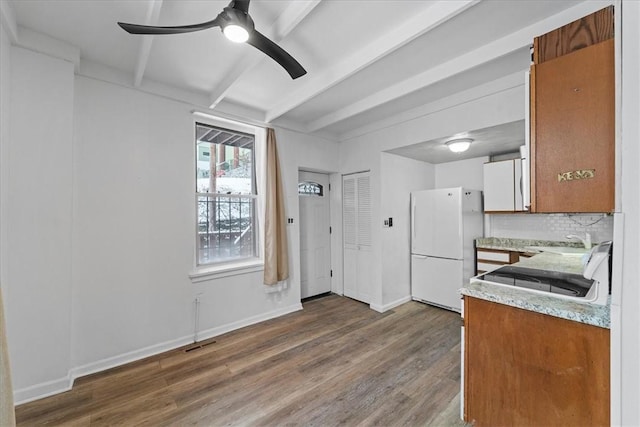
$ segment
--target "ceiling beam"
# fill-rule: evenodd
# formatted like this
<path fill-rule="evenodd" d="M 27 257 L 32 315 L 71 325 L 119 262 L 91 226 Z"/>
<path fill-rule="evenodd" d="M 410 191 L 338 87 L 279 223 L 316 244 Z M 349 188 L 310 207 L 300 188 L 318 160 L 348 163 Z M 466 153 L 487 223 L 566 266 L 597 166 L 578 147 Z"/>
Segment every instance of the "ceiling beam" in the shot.
<path fill-rule="evenodd" d="M 522 29 L 465 54 L 443 63 L 405 80 L 385 88 L 341 109 L 334 111 L 311 122 L 306 129 L 310 132 L 314 132 L 399 98 L 448 78 L 456 74 L 468 71 L 482 64 L 496 59 L 532 44 L 534 37 L 543 34 L 595 11 L 603 7 L 606 2 L 594 1 L 579 4 L 560 13 Z"/>
<path fill-rule="evenodd" d="M 306 0 L 308 1 L 295 0 L 289 5 L 276 21 L 264 34 L 266 36 L 276 43 L 280 42 L 284 38 L 319 4 L 321 0 Z M 215 89 L 211 92 L 210 97 L 211 103 L 210 108 L 215 108 L 225 97 L 233 85 L 249 70 L 253 68 L 257 65 L 264 59 L 263 55 L 259 56 L 249 55 L 236 63 L 231 71 L 227 73 L 225 78 L 217 84 Z"/>
<path fill-rule="evenodd" d="M 152 44 L 155 36 L 153 35 L 143 35 L 142 37 L 134 78 L 134 84 L 135 88 L 140 86 L 147 66 Z M 158 25 L 159 17 L 162 6 L 163 0 L 150 0 L 144 25 L 149 25 L 154 26 Z"/>
<path fill-rule="evenodd" d="M 269 110 L 266 114 L 265 121 L 270 122 L 353 75 L 359 71 L 393 52 L 423 34 L 461 13 L 481 0 L 442 0 L 436 2 L 431 6 L 388 33 L 381 36 L 351 56 L 330 66 L 308 78 L 303 86 Z"/>

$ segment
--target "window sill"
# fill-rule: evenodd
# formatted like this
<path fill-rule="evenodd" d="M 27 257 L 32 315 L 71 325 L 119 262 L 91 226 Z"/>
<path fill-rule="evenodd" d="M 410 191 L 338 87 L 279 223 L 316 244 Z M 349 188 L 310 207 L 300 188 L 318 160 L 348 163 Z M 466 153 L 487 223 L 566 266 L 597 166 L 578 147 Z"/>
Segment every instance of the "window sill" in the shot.
<path fill-rule="evenodd" d="M 216 266 L 211 266 L 201 267 L 190 273 L 189 277 L 193 283 L 198 283 L 206 281 L 218 279 L 226 277 L 251 273 L 256 272 L 264 271 L 264 262 L 260 259 L 255 260 L 247 261 L 235 263 Z"/>

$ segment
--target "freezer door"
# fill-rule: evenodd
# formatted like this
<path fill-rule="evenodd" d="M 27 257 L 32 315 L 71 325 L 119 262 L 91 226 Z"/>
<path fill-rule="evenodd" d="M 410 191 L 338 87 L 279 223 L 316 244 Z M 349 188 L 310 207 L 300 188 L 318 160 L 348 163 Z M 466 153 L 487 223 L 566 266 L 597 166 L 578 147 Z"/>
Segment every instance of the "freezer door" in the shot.
<path fill-rule="evenodd" d="M 462 218 L 461 195 L 462 189 L 457 188 L 412 192 L 412 253 L 444 258 L 463 259 L 462 230 Z"/>
<path fill-rule="evenodd" d="M 463 285 L 463 261 L 457 260 L 428 257 L 417 255 L 412 255 L 411 270 L 411 276 L 412 298 L 461 312 L 461 297 L 458 291 Z"/>

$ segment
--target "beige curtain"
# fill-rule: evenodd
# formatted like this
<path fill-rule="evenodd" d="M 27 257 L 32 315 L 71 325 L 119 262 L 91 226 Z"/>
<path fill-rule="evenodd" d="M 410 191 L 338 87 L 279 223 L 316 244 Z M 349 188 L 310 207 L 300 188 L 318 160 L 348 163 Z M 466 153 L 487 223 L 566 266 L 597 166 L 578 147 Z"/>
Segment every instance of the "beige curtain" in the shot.
<path fill-rule="evenodd" d="M 6 330 L 4 318 L 4 313 L 1 290 L 0 291 L 0 426 L 15 426 L 15 414 L 13 400 L 13 393 L 12 389 L 7 347 Z"/>
<path fill-rule="evenodd" d="M 264 281 L 265 285 L 274 285 L 289 278 L 288 252 L 284 205 L 284 198 L 282 182 L 278 158 L 275 131 L 267 128 L 266 165 L 265 230 L 265 258 Z"/>

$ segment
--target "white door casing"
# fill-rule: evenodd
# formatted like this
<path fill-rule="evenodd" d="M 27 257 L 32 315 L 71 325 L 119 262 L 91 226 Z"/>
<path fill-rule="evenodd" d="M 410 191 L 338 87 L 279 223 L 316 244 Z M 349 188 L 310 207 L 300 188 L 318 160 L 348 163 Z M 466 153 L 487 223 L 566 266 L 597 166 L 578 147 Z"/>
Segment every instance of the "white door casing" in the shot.
<path fill-rule="evenodd" d="M 331 290 L 330 211 L 329 184 L 329 176 L 325 174 L 300 171 L 299 176 L 299 182 L 314 183 L 322 186 L 322 194 L 299 194 L 300 222 L 300 251 L 301 285 L 301 297 L 305 298 L 325 293 Z"/>

